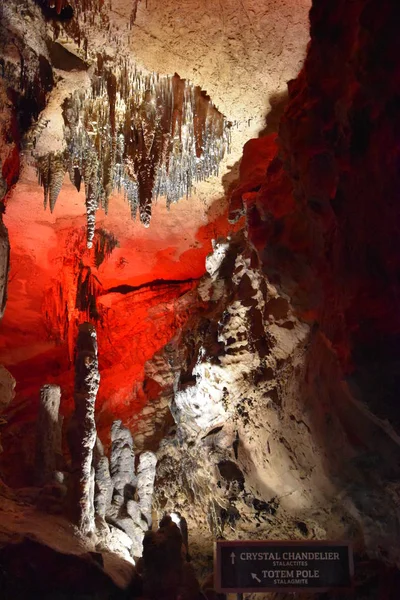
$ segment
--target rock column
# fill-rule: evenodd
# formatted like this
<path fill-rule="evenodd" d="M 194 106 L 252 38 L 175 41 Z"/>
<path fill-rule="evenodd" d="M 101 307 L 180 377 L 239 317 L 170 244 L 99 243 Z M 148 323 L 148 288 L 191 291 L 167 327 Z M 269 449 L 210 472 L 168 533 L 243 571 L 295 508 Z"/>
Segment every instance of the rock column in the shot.
<path fill-rule="evenodd" d="M 104 520 L 111 503 L 113 491 L 113 486 L 110 474 L 109 464 L 109 460 L 104 454 L 104 450 L 101 442 L 99 438 L 97 438 L 94 453 L 95 477 L 95 491 L 94 502 L 96 514 Z"/>
<path fill-rule="evenodd" d="M 147 451 L 140 454 L 137 476 L 137 493 L 140 510 L 147 522 L 149 527 L 151 527 L 152 521 L 151 515 L 152 511 L 152 498 L 153 494 L 157 460 L 156 456 L 153 452 Z"/>
<path fill-rule="evenodd" d="M 71 475 L 70 502 L 72 517 L 83 534 L 88 534 L 94 531 L 95 527 L 94 516 L 94 479 L 93 452 L 96 441 L 95 408 L 95 403 L 100 381 L 97 354 L 97 340 L 95 328 L 90 323 L 83 323 L 79 328 L 76 352 L 74 398 L 75 410 L 68 429 L 68 439 L 71 455 Z"/>
<path fill-rule="evenodd" d="M 40 400 L 37 427 L 36 452 L 35 462 L 36 480 L 39 485 L 44 485 L 51 482 L 54 478 L 57 467 L 57 456 L 61 454 L 61 423 L 59 415 L 61 392 L 60 386 L 49 384 L 42 387 L 40 393 Z"/>
<path fill-rule="evenodd" d="M 130 431 L 122 425 L 122 421 L 118 420 L 113 422 L 111 429 L 111 439 L 112 443 L 111 447 L 110 466 L 111 475 L 115 491 L 124 499 L 129 492 L 129 488 L 133 489 L 136 485 L 135 468 L 135 459 L 132 436 Z"/>

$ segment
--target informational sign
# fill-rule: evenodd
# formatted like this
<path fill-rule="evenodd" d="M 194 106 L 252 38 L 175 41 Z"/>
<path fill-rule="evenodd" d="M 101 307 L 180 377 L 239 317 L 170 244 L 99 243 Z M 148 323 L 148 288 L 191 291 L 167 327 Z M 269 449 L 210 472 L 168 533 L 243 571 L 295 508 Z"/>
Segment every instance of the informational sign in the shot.
<path fill-rule="evenodd" d="M 305 590 L 318 592 L 351 588 L 353 572 L 353 560 L 351 547 L 346 543 L 339 543 L 324 541 L 310 542 L 216 541 L 216 551 L 215 586 L 218 592 L 230 593 L 273 591 L 300 591 Z"/>

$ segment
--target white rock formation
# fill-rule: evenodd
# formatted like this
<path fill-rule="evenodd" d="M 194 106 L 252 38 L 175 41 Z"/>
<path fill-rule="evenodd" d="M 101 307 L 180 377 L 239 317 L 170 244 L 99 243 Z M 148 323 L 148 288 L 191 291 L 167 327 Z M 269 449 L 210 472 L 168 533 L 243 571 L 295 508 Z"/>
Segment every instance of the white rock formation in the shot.
<path fill-rule="evenodd" d="M 113 486 L 117 493 L 123 497 L 126 491 L 126 486 L 135 487 L 136 483 L 135 468 L 135 459 L 132 435 L 129 429 L 122 425 L 122 421 L 118 420 L 112 424 L 111 431 L 111 442 L 110 469 Z"/>
<path fill-rule="evenodd" d="M 156 455 L 152 452 L 142 452 L 139 458 L 139 462 L 137 472 L 137 489 L 138 503 L 142 514 L 145 518 L 150 529 L 152 524 L 152 520 L 151 516 L 152 512 L 152 502 L 157 459 Z"/>

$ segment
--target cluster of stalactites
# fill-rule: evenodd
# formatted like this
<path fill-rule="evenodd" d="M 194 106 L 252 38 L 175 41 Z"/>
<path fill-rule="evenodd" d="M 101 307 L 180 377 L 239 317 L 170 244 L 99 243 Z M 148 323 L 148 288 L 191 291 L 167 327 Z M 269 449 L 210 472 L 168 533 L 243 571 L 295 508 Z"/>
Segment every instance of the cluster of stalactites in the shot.
<path fill-rule="evenodd" d="M 219 164 L 229 147 L 229 127 L 224 118 L 201 90 L 177 76 L 165 77 L 143 74 L 124 61 L 111 70 L 104 65 L 104 60 L 100 56 L 90 92 L 76 92 L 64 106 L 65 130 L 67 150 L 61 154 L 52 154 L 38 161 L 39 178 L 45 189 L 45 206 L 49 197 L 51 210 L 53 210 L 62 180 L 62 173 L 67 172 L 79 191 L 82 179 L 85 187 L 87 220 L 87 244 L 91 247 L 95 229 L 96 211 L 100 206 L 107 212 L 110 195 L 113 189 L 124 192 L 130 207 L 132 218 L 138 214 L 143 225 L 149 226 L 153 201 L 160 196 L 166 196 L 167 206 L 190 194 L 194 183 L 218 174 Z"/>

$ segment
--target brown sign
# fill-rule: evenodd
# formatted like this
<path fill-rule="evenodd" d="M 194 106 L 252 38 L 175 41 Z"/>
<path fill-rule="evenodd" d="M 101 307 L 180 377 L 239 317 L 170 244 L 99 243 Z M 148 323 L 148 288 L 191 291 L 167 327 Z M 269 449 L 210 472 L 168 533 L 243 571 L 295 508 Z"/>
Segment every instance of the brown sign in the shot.
<path fill-rule="evenodd" d="M 311 591 L 320 592 L 335 590 L 343 590 L 351 588 L 353 573 L 353 560 L 351 547 L 346 543 L 323 541 L 307 541 L 303 542 L 281 541 L 216 541 L 215 585 L 217 592 L 234 593 L 273 591 Z"/>

